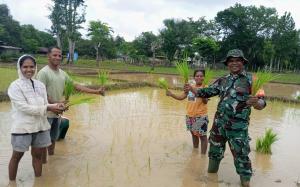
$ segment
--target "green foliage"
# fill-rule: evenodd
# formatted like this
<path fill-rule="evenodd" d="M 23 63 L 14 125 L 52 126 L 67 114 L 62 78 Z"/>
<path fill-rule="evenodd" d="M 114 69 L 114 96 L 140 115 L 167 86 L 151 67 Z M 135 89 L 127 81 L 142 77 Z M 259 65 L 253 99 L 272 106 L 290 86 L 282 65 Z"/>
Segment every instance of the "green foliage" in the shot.
<path fill-rule="evenodd" d="M 16 68 L 4 68 L 0 67 L 0 92 L 6 92 L 6 91 L 11 83 L 12 82 L 17 79 L 18 75 L 17 74 Z"/>
<path fill-rule="evenodd" d="M 80 94 L 75 94 L 77 95 L 73 95 L 70 99 L 68 103 L 67 102 L 66 107 L 68 107 L 81 104 L 86 103 L 90 103 L 94 102 L 94 100 L 95 98 L 91 96 L 87 96 Z"/>
<path fill-rule="evenodd" d="M 151 48 L 151 44 L 157 40 L 157 36 L 156 36 L 151 32 L 142 32 L 139 36 L 135 38 L 133 42 L 132 43 L 136 50 L 137 48 L 137 54 L 139 55 L 143 55 L 148 57 L 152 57 L 153 55 L 152 49 Z"/>
<path fill-rule="evenodd" d="M 52 0 L 53 4 L 53 5 L 49 7 L 49 8 L 51 12 L 49 16 L 49 17 L 52 22 L 53 31 L 58 31 L 55 29 L 64 28 L 65 32 L 65 35 L 68 39 L 70 59 L 71 64 L 73 61 L 73 56 L 75 48 L 75 42 L 79 39 L 81 35 L 78 30 L 83 27 L 80 25 L 85 22 L 85 10 L 86 6 L 84 0 L 74 0 L 68 1 L 56 0 Z M 58 34 L 57 32 L 56 35 Z"/>
<path fill-rule="evenodd" d="M 71 95 L 73 95 L 75 93 L 75 89 L 73 81 L 72 81 L 68 79 L 66 79 L 64 88 L 64 92 L 63 94 L 65 98 L 65 100 L 69 100 Z"/>
<path fill-rule="evenodd" d="M 18 55 L 17 54 L 3 53 L 1 54 L 0 55 L 0 61 L 5 62 L 10 62 L 15 60 L 15 62 L 17 58 L 18 60 Z"/>
<path fill-rule="evenodd" d="M 257 139 L 256 142 L 256 151 L 262 153 L 267 154 L 271 154 L 271 148 L 272 144 L 278 140 L 277 134 L 272 131 L 272 129 L 266 129 L 264 136 Z"/>
<path fill-rule="evenodd" d="M 255 94 L 259 91 L 258 90 L 262 89 L 263 85 L 264 85 L 270 82 L 271 81 L 275 80 L 279 77 L 277 76 L 271 75 L 273 74 L 267 71 L 259 71 L 254 75 L 253 76 L 252 89 L 251 91 L 252 95 L 257 95 Z"/>
<path fill-rule="evenodd" d="M 14 20 L 10 14 L 8 7 L 4 4 L 0 4 L 0 23 L 1 27 L 0 40 L 4 42 L 8 45 L 20 46 L 22 44 L 21 29 L 20 25 L 18 21 Z"/>
<path fill-rule="evenodd" d="M 181 75 L 184 82 L 185 83 L 187 83 L 189 79 L 189 68 L 187 60 L 187 57 L 184 58 L 184 59 L 179 62 L 176 62 L 176 68 L 180 75 Z"/>
<path fill-rule="evenodd" d="M 203 82 L 204 85 L 209 85 L 210 84 L 212 79 L 216 76 L 214 71 L 210 70 L 212 69 L 207 68 L 206 70 L 205 68 L 205 76 Z"/>
<path fill-rule="evenodd" d="M 98 76 L 100 85 L 103 86 L 106 84 L 107 84 L 109 76 L 109 72 L 107 71 L 102 71 L 104 70 L 100 71 L 99 70 Z"/>
<path fill-rule="evenodd" d="M 112 28 L 106 23 L 102 22 L 98 20 L 99 21 L 90 21 L 89 24 L 88 32 L 88 36 L 90 36 L 93 47 L 96 51 L 94 56 L 96 56 L 96 60 L 98 61 L 100 60 L 100 56 L 105 57 L 103 56 L 109 57 L 113 57 L 115 52 L 115 48 L 113 44 L 112 34 L 113 32 Z"/>
<path fill-rule="evenodd" d="M 169 88 L 167 80 L 164 78 L 162 77 L 158 79 L 158 83 L 159 87 L 164 88 L 162 89 L 168 90 L 168 86 Z"/>
<path fill-rule="evenodd" d="M 192 42 L 193 48 L 193 49 L 201 54 L 201 56 L 206 58 L 207 60 L 212 61 L 213 61 L 216 54 L 219 50 L 220 46 L 219 45 L 213 38 L 207 37 L 197 37 L 193 39 L 193 44 Z"/>

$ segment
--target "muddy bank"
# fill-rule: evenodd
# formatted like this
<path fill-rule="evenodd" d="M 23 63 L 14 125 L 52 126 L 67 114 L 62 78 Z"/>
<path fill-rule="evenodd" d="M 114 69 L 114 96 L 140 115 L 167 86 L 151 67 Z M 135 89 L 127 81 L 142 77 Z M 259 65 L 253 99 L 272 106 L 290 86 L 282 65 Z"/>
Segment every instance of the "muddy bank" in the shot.
<path fill-rule="evenodd" d="M 158 86 L 154 84 L 146 82 L 126 82 L 123 80 L 117 80 L 121 82 L 113 84 L 106 86 L 105 86 L 107 91 L 117 90 L 133 88 L 152 87 L 157 88 Z M 279 101 L 287 103 L 293 103 L 300 104 L 300 100 L 293 99 L 285 97 L 275 96 L 266 96 L 266 99 L 272 101 Z M 7 92 L 0 92 L 0 102 L 7 101 L 9 101 L 9 96 L 8 98 Z M 96 85 L 90 85 L 86 87 L 96 89 L 100 87 Z M 182 88 L 180 87 L 173 87 L 172 90 L 182 90 Z"/>
<path fill-rule="evenodd" d="M 105 86 L 106 90 L 108 91 L 124 89 L 134 88 L 149 87 L 158 87 L 155 85 L 150 83 L 144 82 L 128 82 L 120 80 L 117 81 L 121 81 L 117 83 L 113 84 L 112 84 Z M 7 101 L 9 101 L 9 96 L 8 98 L 7 92 L 0 92 L 0 102 Z M 99 87 L 99 85 L 88 85 L 87 87 L 95 89 L 98 89 Z"/>
<path fill-rule="evenodd" d="M 152 87 L 156 88 L 159 87 L 155 84 L 147 82 L 128 82 L 124 80 L 120 79 L 113 79 L 119 82 L 118 83 L 112 84 L 105 86 L 107 91 L 117 90 L 133 88 Z M 266 99 L 272 101 L 281 101 L 287 103 L 293 103 L 300 104 L 300 100 L 293 99 L 282 96 L 266 96 Z M 0 102 L 7 101 L 9 101 L 9 96 L 8 98 L 7 92 L 0 92 Z M 95 89 L 99 88 L 99 85 L 88 85 L 87 87 Z M 177 86 L 178 87 L 173 87 L 172 90 L 182 90 L 182 88 Z"/>

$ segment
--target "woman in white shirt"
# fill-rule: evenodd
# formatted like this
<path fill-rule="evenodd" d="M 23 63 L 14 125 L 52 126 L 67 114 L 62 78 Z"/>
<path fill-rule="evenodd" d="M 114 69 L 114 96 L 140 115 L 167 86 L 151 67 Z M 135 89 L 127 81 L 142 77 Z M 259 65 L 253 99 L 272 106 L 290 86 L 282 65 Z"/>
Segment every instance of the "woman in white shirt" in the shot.
<path fill-rule="evenodd" d="M 13 151 L 9 166 L 9 179 L 15 181 L 19 162 L 24 154 L 24 152 L 29 150 L 29 146 L 31 145 L 32 163 L 36 178 L 42 175 L 42 150 L 51 144 L 50 135 L 50 125 L 47 120 L 46 110 L 61 114 L 64 109 L 64 105 L 60 103 L 52 104 L 48 104 L 46 89 L 43 83 L 37 80 L 33 79 L 37 71 L 36 62 L 33 56 L 27 55 L 23 55 L 18 59 L 17 68 L 19 78 L 9 85 L 8 92 L 12 105 L 12 117 L 11 140 Z"/>

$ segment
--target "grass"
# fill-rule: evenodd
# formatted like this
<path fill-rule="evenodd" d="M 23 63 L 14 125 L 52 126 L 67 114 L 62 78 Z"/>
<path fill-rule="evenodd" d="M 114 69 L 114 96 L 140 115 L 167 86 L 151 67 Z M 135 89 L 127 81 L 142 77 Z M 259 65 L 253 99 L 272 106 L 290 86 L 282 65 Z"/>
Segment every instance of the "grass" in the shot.
<path fill-rule="evenodd" d="M 177 72 L 176 67 L 172 66 L 168 67 L 157 67 L 156 66 L 154 70 L 151 70 L 151 65 L 136 65 L 125 63 L 121 61 L 106 60 L 101 62 L 100 63 L 100 67 L 104 69 L 117 70 L 128 71 L 143 72 L 147 73 L 151 72 L 153 73 L 172 74 L 176 74 Z M 279 79 L 273 82 L 285 83 L 296 84 L 300 84 L 300 77 L 298 73 L 292 72 L 288 72 L 290 73 L 272 73 L 272 75 L 280 75 L 280 79 Z M 93 59 L 79 59 L 74 65 L 74 66 L 79 67 L 85 67 L 98 68 L 97 65 L 96 61 Z M 36 60 L 37 58 L 37 63 L 41 65 L 46 64 L 47 64 L 47 57 L 42 55 L 35 55 Z M 228 74 L 228 70 L 224 69 L 220 69 L 216 71 L 215 72 L 215 78 Z M 64 60 L 63 64 L 67 63 Z M 190 72 L 191 74 L 191 69 Z"/>
<path fill-rule="evenodd" d="M 65 98 L 66 101 L 69 100 L 70 96 L 74 94 L 75 93 L 75 89 L 73 81 L 67 79 L 65 82 L 64 90 L 63 94 Z"/>
<path fill-rule="evenodd" d="M 175 63 L 176 67 L 176 68 L 182 78 L 185 84 L 186 83 L 187 83 L 189 79 L 189 72 L 190 74 L 188 63 L 186 59 L 186 58 L 181 61 Z"/>
<path fill-rule="evenodd" d="M 94 97 L 90 96 L 88 96 L 80 94 L 76 94 L 69 98 L 69 102 L 67 103 L 66 107 L 68 107 L 80 104 L 87 103 L 92 103 L 94 101 Z"/>
<path fill-rule="evenodd" d="M 139 66 L 118 61 L 103 61 L 100 65 L 101 69 L 105 69 L 122 71 L 139 72 L 143 72 L 147 73 L 151 71 L 151 66 L 147 65 Z M 0 70 L 0 91 L 6 91 L 8 87 L 12 81 L 18 78 L 15 64 L 11 65 L 10 64 L 1 65 Z M 284 83 L 295 84 L 300 84 L 300 76 L 296 73 L 272 73 L 273 76 L 280 76 L 280 78 L 272 82 Z M 96 60 L 80 59 L 73 66 L 77 67 L 81 67 L 98 68 L 95 61 Z M 168 67 L 155 67 L 153 73 L 170 74 L 177 74 L 176 67 L 172 66 Z M 99 82 L 97 77 L 80 76 L 76 76 L 75 82 L 77 81 L 89 84 L 97 85 Z M 214 78 L 220 77 L 228 74 L 228 70 L 222 69 L 214 70 Z M 47 62 L 47 57 L 39 55 L 41 56 L 35 56 L 37 60 L 39 67 L 44 66 Z M 190 68 L 189 73 L 191 74 L 193 70 Z"/>
<path fill-rule="evenodd" d="M 162 77 L 158 79 L 158 83 L 159 87 L 164 88 L 162 89 L 168 90 L 168 86 L 169 88 L 167 80 L 164 78 Z"/>
<path fill-rule="evenodd" d="M 252 90 L 251 89 L 252 95 L 256 95 L 259 90 L 262 89 L 263 85 L 267 84 L 268 83 L 277 79 L 278 77 L 279 76 L 275 76 L 271 73 L 266 71 L 258 71 L 258 73 L 257 71 L 253 77 Z"/>
<path fill-rule="evenodd" d="M 12 82 L 17 79 L 18 75 L 17 74 L 16 68 L 0 68 L 0 91 L 6 91 L 11 83 Z"/>
<path fill-rule="evenodd" d="M 264 136 L 257 139 L 256 142 L 256 151 L 265 154 L 272 154 L 271 148 L 272 144 L 278 140 L 277 134 L 272 131 L 274 130 L 270 129 L 266 129 Z"/>
<path fill-rule="evenodd" d="M 208 68 L 206 69 L 205 70 L 205 75 L 203 83 L 204 85 L 208 85 L 211 84 L 212 79 L 217 76 L 215 76 L 215 71 L 212 70 Z"/>
<path fill-rule="evenodd" d="M 109 73 L 110 72 L 106 71 L 103 70 L 99 72 L 98 76 L 100 85 L 103 86 L 106 84 L 107 84 L 109 75 Z"/>

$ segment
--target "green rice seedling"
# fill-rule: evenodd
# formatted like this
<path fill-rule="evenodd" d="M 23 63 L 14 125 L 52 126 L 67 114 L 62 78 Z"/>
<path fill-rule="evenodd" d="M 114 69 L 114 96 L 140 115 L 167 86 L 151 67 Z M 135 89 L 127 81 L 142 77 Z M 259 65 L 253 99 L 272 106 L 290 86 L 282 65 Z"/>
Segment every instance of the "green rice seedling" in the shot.
<path fill-rule="evenodd" d="M 187 83 L 189 78 L 189 69 L 187 59 L 187 57 L 184 58 L 184 59 L 179 62 L 176 62 L 176 68 L 180 75 L 181 75 L 184 82 L 185 83 Z"/>
<path fill-rule="evenodd" d="M 69 99 L 69 101 L 66 106 L 67 107 L 69 107 L 75 105 L 86 103 L 92 103 L 94 99 L 95 98 L 91 96 L 87 96 L 80 94 L 76 94 L 78 95 L 75 95 Z"/>
<path fill-rule="evenodd" d="M 204 85 L 208 85 L 212 82 L 211 81 L 215 76 L 214 70 L 213 72 L 211 69 L 207 68 L 205 71 L 205 76 L 203 82 Z"/>
<path fill-rule="evenodd" d="M 106 84 L 107 84 L 109 75 L 109 72 L 107 71 L 99 71 L 99 72 L 98 76 L 100 85 L 103 86 Z"/>
<path fill-rule="evenodd" d="M 66 101 L 69 100 L 70 96 L 74 94 L 75 90 L 74 84 L 72 80 L 66 79 L 64 89 L 63 95 L 64 95 Z"/>
<path fill-rule="evenodd" d="M 90 178 L 89 169 L 89 165 L 87 161 L 86 170 L 87 174 L 88 186 L 90 186 Z"/>
<path fill-rule="evenodd" d="M 161 77 L 161 78 L 158 79 L 158 83 L 159 87 L 164 88 L 162 89 L 168 90 L 168 86 L 169 88 L 168 83 L 166 79 Z"/>
<path fill-rule="evenodd" d="M 259 71 L 253 76 L 252 91 L 251 90 L 252 94 L 252 95 L 256 95 L 259 90 L 262 89 L 263 85 L 269 83 L 269 82 L 274 80 L 278 78 L 277 76 L 273 76 L 270 72 L 266 71 Z"/>
<path fill-rule="evenodd" d="M 148 158 L 148 171 L 151 172 L 151 159 L 149 155 Z"/>
<path fill-rule="evenodd" d="M 265 154 L 271 154 L 271 145 L 278 140 L 277 134 L 272 131 L 272 129 L 266 129 L 265 134 L 264 136 L 257 139 L 256 142 L 256 151 Z"/>

